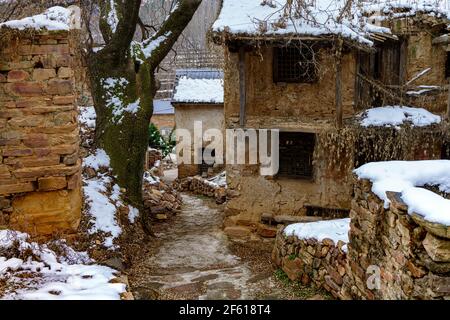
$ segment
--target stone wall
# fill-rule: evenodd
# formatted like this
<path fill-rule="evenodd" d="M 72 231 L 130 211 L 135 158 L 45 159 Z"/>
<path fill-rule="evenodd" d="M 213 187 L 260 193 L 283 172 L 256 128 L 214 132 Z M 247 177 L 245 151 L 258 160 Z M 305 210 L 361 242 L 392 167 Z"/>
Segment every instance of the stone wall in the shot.
<path fill-rule="evenodd" d="M 227 198 L 227 192 L 226 187 L 219 186 L 210 182 L 202 177 L 196 176 L 194 177 L 190 177 L 183 179 L 178 179 L 175 181 L 173 186 L 180 191 L 189 191 L 201 195 L 215 199 L 217 203 L 221 204 L 225 202 Z"/>
<path fill-rule="evenodd" d="M 385 209 L 384 204 L 371 190 L 372 186 L 369 180 L 355 181 L 354 198 L 352 202 L 351 219 L 347 255 L 342 250 L 342 243 L 336 245 L 326 239 L 321 242 L 312 239 L 302 240 L 292 236 L 287 237 L 283 234 L 283 230 L 279 230 L 273 253 L 273 262 L 285 271 L 291 280 L 302 280 L 305 284 L 310 281 L 318 287 L 322 287 L 329 291 L 336 297 L 342 299 L 448 299 L 450 295 L 450 227 L 424 221 L 421 217 L 415 214 L 408 214 L 408 207 L 402 201 L 397 193 L 389 192 L 388 196 L 391 202 L 389 208 Z"/>
<path fill-rule="evenodd" d="M 56 232 L 72 232 L 76 230 L 80 219 L 81 205 L 81 161 L 79 157 L 79 135 L 74 78 L 74 68 L 79 60 L 76 57 L 77 31 L 44 32 L 32 34 L 9 31 L 10 35 L 2 34 L 4 41 L 0 50 L 0 212 L 0 227 L 14 228 L 33 234 L 50 234 Z"/>
<path fill-rule="evenodd" d="M 336 298 L 344 299 L 345 297 L 341 293 L 343 282 L 349 280 L 346 254 L 343 250 L 344 242 L 335 243 L 330 239 L 323 239 L 321 242 L 314 239 L 299 239 L 294 236 L 283 236 L 283 228 L 277 232 L 277 237 L 274 249 L 272 253 L 272 261 L 284 271 L 291 281 L 299 281 L 304 285 L 312 285 L 317 288 L 322 288 L 328 291 Z"/>

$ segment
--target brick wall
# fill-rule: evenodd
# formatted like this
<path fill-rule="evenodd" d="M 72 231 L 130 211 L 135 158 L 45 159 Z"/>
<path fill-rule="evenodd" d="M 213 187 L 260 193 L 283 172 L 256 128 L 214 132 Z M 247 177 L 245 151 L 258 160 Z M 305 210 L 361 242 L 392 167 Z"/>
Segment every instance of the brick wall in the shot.
<path fill-rule="evenodd" d="M 0 51 L 0 227 L 16 228 L 35 234 L 50 234 L 57 231 L 64 232 L 74 231 L 78 226 L 81 209 L 80 175 L 81 161 L 79 157 L 79 129 L 77 118 L 74 69 L 76 62 L 76 31 L 66 32 L 59 31 L 28 35 L 19 32 L 5 40 Z"/>

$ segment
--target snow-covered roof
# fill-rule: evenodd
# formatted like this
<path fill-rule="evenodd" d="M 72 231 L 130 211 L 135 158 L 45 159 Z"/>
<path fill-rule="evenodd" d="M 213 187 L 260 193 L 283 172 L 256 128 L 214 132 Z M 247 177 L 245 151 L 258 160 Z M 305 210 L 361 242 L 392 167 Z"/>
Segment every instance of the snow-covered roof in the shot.
<path fill-rule="evenodd" d="M 57 6 L 47 9 L 44 13 L 25 18 L 18 20 L 11 20 L 0 24 L 0 28 L 6 28 L 19 30 L 32 29 L 36 30 L 59 31 L 67 31 L 73 28 L 78 23 L 73 19 L 77 19 L 80 17 L 75 17 L 77 9 L 77 7 L 65 8 Z"/>
<path fill-rule="evenodd" d="M 401 18 L 415 15 L 419 13 L 428 14 L 435 17 L 448 19 L 450 16 L 450 3 L 446 0 L 393 0 L 389 1 L 380 1 L 377 3 L 366 3 L 361 9 L 367 14 L 376 14 L 378 13 L 383 16 L 388 16 L 392 18 Z M 380 15 L 381 20 L 383 19 Z"/>
<path fill-rule="evenodd" d="M 185 70 L 177 70 L 177 81 L 174 96 L 172 102 L 176 103 L 213 104 L 222 104 L 224 101 L 224 90 L 223 71 L 219 70 L 205 69 L 189 69 Z"/>
<path fill-rule="evenodd" d="M 306 8 L 302 8 L 299 15 L 291 14 L 286 14 L 285 9 L 288 0 L 274 0 L 270 1 L 254 0 L 245 1 L 239 0 L 224 0 L 221 12 L 213 27 L 213 31 L 217 33 L 225 32 L 237 37 L 244 36 L 322 36 L 339 35 L 345 38 L 368 45 L 373 44 L 369 37 L 371 32 L 382 33 L 390 33 L 389 29 L 384 28 L 367 23 L 360 10 L 352 10 L 352 15 L 341 15 L 342 10 L 348 2 L 344 0 L 319 0 L 313 1 Z"/>
<path fill-rule="evenodd" d="M 153 114 L 156 115 L 174 114 L 174 108 L 172 105 L 170 100 L 154 100 L 153 103 Z"/>
<path fill-rule="evenodd" d="M 386 107 L 381 107 L 369 109 L 359 115 L 360 119 L 360 124 L 364 127 L 369 127 L 373 126 L 378 127 L 382 126 L 387 127 L 397 127 L 403 124 L 409 124 L 413 126 L 422 127 L 441 123 L 441 117 L 430 112 L 422 108 L 417 108 L 402 106 L 384 106 Z"/>
<path fill-rule="evenodd" d="M 372 190 L 379 198 L 385 202 L 385 208 L 389 206 L 390 202 L 386 194 L 387 191 L 399 192 L 403 201 L 408 205 L 409 214 L 415 213 L 421 215 L 425 220 L 450 226 L 450 200 L 422 187 L 427 186 L 437 186 L 441 192 L 450 193 L 450 160 L 426 160 L 424 161 L 399 161 L 375 162 L 366 164 L 354 171 L 357 176 L 361 179 L 369 179 L 372 183 Z"/>

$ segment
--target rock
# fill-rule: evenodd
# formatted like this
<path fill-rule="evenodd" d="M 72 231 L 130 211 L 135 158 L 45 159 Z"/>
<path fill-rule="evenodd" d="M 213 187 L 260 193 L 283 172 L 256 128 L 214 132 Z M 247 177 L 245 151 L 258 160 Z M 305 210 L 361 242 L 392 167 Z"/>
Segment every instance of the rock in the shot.
<path fill-rule="evenodd" d="M 275 238 L 277 234 L 277 228 L 275 227 L 268 226 L 264 224 L 259 224 L 257 228 L 257 232 L 261 237 L 268 238 Z"/>
<path fill-rule="evenodd" d="M 128 301 L 135 300 L 134 295 L 130 292 L 125 292 L 121 294 L 121 300 L 126 300 Z"/>
<path fill-rule="evenodd" d="M 133 294 L 135 298 L 135 300 L 156 300 L 159 298 L 159 294 L 156 290 L 149 288 L 140 287 L 136 289 Z"/>
<path fill-rule="evenodd" d="M 117 270 L 122 272 L 125 271 L 125 267 L 121 259 L 116 257 L 114 257 L 105 261 L 103 264 Z"/>
<path fill-rule="evenodd" d="M 281 215 L 275 216 L 274 217 L 275 222 L 276 222 L 280 224 L 285 224 L 285 225 L 294 223 L 305 222 L 313 222 L 322 220 L 322 218 L 320 217 L 299 216 L 298 216 Z"/>
<path fill-rule="evenodd" d="M 224 233 L 230 237 L 243 238 L 249 237 L 251 233 L 251 231 L 249 228 L 242 226 L 231 226 L 233 227 L 228 227 L 224 229 Z"/>
<path fill-rule="evenodd" d="M 282 269 L 286 274 L 291 281 L 294 281 L 298 279 L 303 273 L 303 261 L 299 258 L 292 259 L 289 257 L 284 257 L 282 260 Z"/>
<path fill-rule="evenodd" d="M 421 216 L 419 214 L 413 213 L 411 216 L 414 221 L 425 229 L 429 232 L 437 236 L 442 237 L 448 239 L 450 239 L 450 226 L 447 226 L 437 223 L 430 222 L 426 220 Z"/>
<path fill-rule="evenodd" d="M 423 245 L 426 251 L 433 261 L 440 262 L 450 262 L 450 240 L 439 238 L 430 233 L 428 233 L 423 241 Z"/>
<path fill-rule="evenodd" d="M 156 219 L 161 221 L 169 219 L 167 218 L 169 217 L 165 214 L 157 214 L 156 217 Z"/>

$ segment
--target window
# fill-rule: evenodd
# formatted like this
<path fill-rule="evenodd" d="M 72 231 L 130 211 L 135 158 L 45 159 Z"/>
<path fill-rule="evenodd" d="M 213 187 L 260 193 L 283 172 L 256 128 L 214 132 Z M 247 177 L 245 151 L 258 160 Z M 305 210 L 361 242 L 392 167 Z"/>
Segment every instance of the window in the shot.
<path fill-rule="evenodd" d="M 287 132 L 280 132 L 279 172 L 277 176 L 304 179 L 312 179 L 313 175 L 313 156 L 315 144 L 315 134 L 309 133 Z"/>
<path fill-rule="evenodd" d="M 313 61 L 313 57 L 314 53 L 312 48 L 308 46 L 303 46 L 301 47 L 278 47 L 274 48 L 273 75 L 273 79 L 275 83 L 285 82 L 286 83 L 311 83 L 317 81 L 317 76 L 316 67 Z"/>

